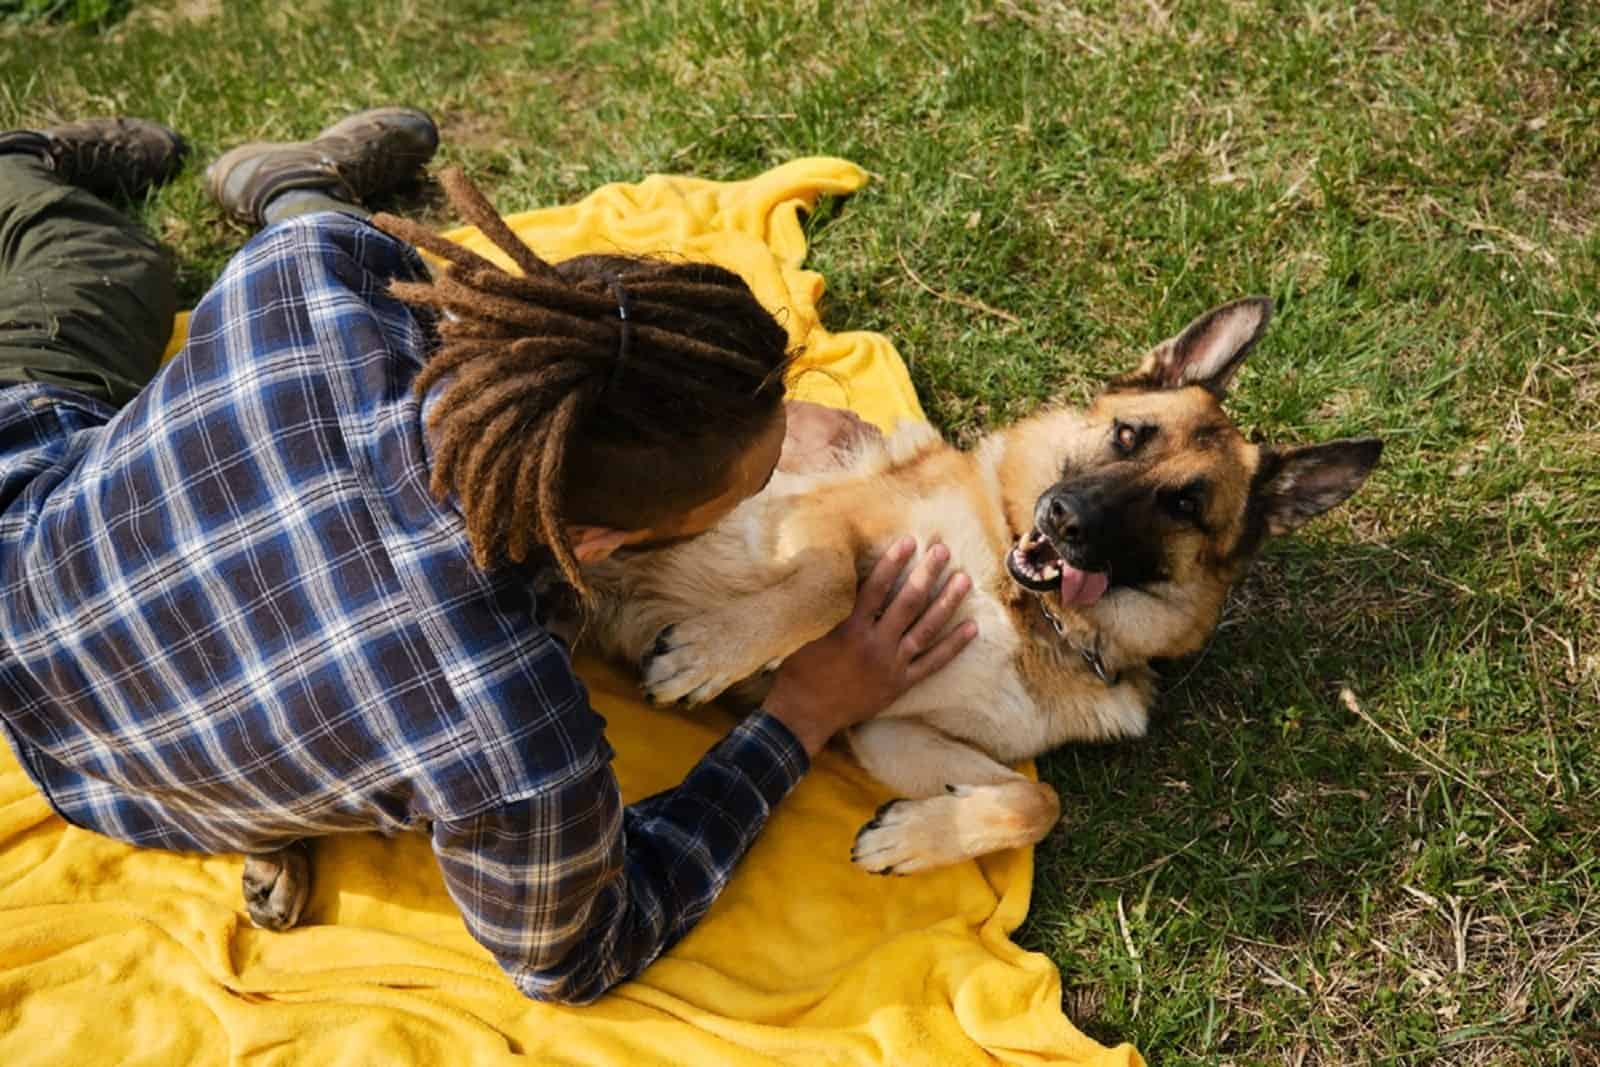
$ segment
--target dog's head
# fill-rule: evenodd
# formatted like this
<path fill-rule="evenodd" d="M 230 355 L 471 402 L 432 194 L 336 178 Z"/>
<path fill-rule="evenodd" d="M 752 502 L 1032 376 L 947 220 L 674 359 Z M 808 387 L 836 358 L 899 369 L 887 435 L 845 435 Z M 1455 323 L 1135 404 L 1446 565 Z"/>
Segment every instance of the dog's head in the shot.
<path fill-rule="evenodd" d="M 1021 535 L 1005 562 L 1013 580 L 1057 611 L 1078 616 L 1122 649 L 1122 662 L 1185 654 L 1199 647 L 1214 626 L 1227 591 L 1268 536 L 1285 533 L 1345 500 L 1359 487 L 1377 460 L 1383 443 L 1371 437 L 1289 449 L 1249 443 L 1236 429 L 1221 406 L 1228 385 L 1267 326 L 1272 306 L 1266 298 L 1247 298 L 1213 309 L 1147 355 L 1137 369 L 1112 381 L 1085 411 L 1056 411 L 1018 425 L 1007 440 L 1001 468 L 1008 518 Z"/>

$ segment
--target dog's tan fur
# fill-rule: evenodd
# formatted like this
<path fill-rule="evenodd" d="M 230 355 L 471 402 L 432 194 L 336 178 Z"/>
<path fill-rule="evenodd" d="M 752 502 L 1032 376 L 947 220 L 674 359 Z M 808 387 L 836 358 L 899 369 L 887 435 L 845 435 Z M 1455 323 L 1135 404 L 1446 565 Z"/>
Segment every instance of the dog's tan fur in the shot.
<path fill-rule="evenodd" d="M 905 694 L 878 718 L 851 731 L 848 746 L 864 767 L 905 799 L 886 807 L 858 836 L 854 861 L 872 871 L 906 873 L 1038 841 L 1060 817 L 1056 794 L 1005 766 L 1070 741 L 1142 736 L 1155 685 L 1149 660 L 1194 652 L 1213 630 L 1226 596 L 1264 532 L 1281 532 L 1345 498 L 1363 479 L 1377 451 L 1276 453 L 1245 441 L 1224 414 L 1218 397 L 1270 316 L 1267 302 L 1249 299 L 1215 310 L 1157 349 L 1085 410 L 1056 408 L 989 436 L 969 453 L 948 446 L 929 425 L 910 425 L 845 457 L 837 470 L 779 476 L 715 528 L 693 541 L 592 566 L 586 572 L 598 596 L 587 632 L 608 654 L 642 666 L 645 691 L 654 701 L 700 703 L 731 689 L 758 700 L 762 675 L 850 614 L 858 581 L 897 537 L 911 532 L 922 550 L 941 541 L 974 584 L 955 621 L 977 620 L 980 638 L 947 668 Z M 1056 593 L 1030 593 L 1013 579 L 1004 562 L 1047 491 L 1071 473 L 1100 471 L 1161 492 L 1203 479 L 1208 490 L 1197 523 L 1160 526 L 1162 580 L 1139 588 L 1113 588 L 1088 608 L 1065 607 Z M 1115 452 L 1109 439 L 1122 423 L 1154 428 L 1134 459 Z M 1084 649 L 1097 649 L 1106 680 L 1094 671 Z"/>

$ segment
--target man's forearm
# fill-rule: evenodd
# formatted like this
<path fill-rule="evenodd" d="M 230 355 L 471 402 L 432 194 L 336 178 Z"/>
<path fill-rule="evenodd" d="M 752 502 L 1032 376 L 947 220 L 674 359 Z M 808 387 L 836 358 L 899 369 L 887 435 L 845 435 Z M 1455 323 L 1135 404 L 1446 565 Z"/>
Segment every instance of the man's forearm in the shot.
<path fill-rule="evenodd" d="M 435 825 L 435 846 L 450 889 L 475 937 L 489 949 L 525 994 L 538 999 L 584 1004 L 639 972 L 691 929 L 713 902 L 773 810 L 803 774 L 809 761 L 801 744 L 776 718 L 757 712 L 704 756 L 680 785 L 619 812 L 615 780 L 607 764 L 553 796 L 533 797 L 459 825 Z"/>

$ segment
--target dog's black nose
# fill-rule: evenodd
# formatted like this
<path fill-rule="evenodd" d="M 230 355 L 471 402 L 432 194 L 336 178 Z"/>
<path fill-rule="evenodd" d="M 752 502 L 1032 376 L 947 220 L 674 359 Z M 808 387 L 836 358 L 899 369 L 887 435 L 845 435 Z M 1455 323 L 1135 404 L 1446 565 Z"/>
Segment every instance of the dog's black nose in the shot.
<path fill-rule="evenodd" d="M 1057 495 L 1049 501 L 1047 512 L 1049 524 L 1055 533 L 1064 540 L 1073 541 L 1078 538 L 1081 528 L 1079 517 L 1079 510 L 1065 495 Z"/>
<path fill-rule="evenodd" d="M 1053 539 L 1063 543 L 1077 543 L 1083 540 L 1086 534 L 1088 508 L 1085 501 L 1074 492 L 1059 490 L 1048 495 L 1040 504 L 1036 518 L 1037 525 Z"/>

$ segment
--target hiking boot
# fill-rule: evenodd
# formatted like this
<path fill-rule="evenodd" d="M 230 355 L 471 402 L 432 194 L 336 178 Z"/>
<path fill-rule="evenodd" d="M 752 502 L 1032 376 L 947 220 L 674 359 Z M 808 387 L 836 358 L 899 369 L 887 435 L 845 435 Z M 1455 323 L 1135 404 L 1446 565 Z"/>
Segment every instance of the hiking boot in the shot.
<path fill-rule="evenodd" d="M 167 181 L 177 173 L 188 150 L 185 141 L 174 131 L 157 123 L 137 118 L 110 117 L 91 119 L 39 130 L 23 130 L 0 133 L 0 155 L 19 152 L 36 155 L 50 166 L 63 181 L 102 197 L 120 194 L 131 198 L 141 196 L 150 186 Z"/>
<path fill-rule="evenodd" d="M 357 204 L 390 192 L 416 177 L 438 148 L 439 135 L 432 118 L 418 109 L 390 107 L 364 111 L 333 124 L 309 142 L 253 143 L 234 148 L 216 160 L 205 172 L 208 193 L 233 219 L 258 226 L 264 224 L 263 210 L 273 197 L 292 189 L 317 189 L 335 198 Z"/>

